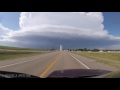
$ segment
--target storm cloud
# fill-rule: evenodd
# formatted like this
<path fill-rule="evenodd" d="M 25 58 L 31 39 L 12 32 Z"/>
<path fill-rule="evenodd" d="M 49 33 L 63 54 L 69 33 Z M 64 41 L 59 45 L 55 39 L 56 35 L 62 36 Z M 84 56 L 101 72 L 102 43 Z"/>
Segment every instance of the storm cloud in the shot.
<path fill-rule="evenodd" d="M 108 34 L 110 33 L 106 30 L 104 30 L 104 26 L 103 24 L 104 18 L 101 12 L 87 12 L 89 13 L 81 12 L 23 12 L 20 14 L 19 23 L 20 29 L 18 30 L 11 30 L 6 27 L 5 27 L 0 24 L 0 45 L 4 45 L 17 46 L 24 47 L 43 48 L 50 48 L 52 47 L 59 48 L 59 45 L 63 45 L 63 47 L 67 49 L 70 48 L 108 48 L 119 49 L 120 45 L 120 37 L 118 37 Z"/>

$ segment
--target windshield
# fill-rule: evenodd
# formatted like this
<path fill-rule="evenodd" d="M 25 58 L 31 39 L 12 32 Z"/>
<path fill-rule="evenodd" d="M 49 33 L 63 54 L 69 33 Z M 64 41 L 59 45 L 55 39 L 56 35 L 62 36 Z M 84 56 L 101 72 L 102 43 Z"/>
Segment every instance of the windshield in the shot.
<path fill-rule="evenodd" d="M 91 77 L 109 74 L 120 70 L 120 30 L 120 13 L 118 12 L 0 12 L 0 71 L 12 72 L 28 74 L 29 75 L 33 75 L 41 78 L 54 77 Z M 0 76 L 6 75 L 2 72 L 0 72 Z M 10 73 L 14 76 L 17 74 Z"/>

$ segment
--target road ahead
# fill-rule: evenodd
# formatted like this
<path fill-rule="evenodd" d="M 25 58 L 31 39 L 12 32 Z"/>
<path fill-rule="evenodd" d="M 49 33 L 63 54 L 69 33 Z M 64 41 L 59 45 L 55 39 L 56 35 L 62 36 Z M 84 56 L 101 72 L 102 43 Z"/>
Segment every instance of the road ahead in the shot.
<path fill-rule="evenodd" d="M 96 62 L 94 60 L 88 59 L 84 57 L 68 52 L 60 51 L 56 52 L 55 52 L 41 55 L 33 56 L 25 58 L 17 59 L 12 60 L 0 61 L 0 70 L 5 71 L 10 71 L 24 73 L 33 75 L 45 78 L 46 77 L 52 72 L 56 70 L 73 69 L 99 69 L 112 71 L 116 71 L 117 69 L 113 67 Z"/>

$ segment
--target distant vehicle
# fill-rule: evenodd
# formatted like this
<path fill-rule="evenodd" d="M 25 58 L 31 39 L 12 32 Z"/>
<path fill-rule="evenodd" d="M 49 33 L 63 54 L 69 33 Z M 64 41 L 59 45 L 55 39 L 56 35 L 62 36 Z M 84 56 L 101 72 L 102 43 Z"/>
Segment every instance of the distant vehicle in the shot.
<path fill-rule="evenodd" d="M 111 71 L 101 70 L 97 70 L 89 69 L 91 70 L 85 69 L 69 69 L 67 70 L 61 70 L 55 71 L 48 75 L 46 78 L 120 78 L 120 71 L 114 72 L 111 73 Z M 40 77 L 32 75 L 21 73 L 14 72 L 0 71 L 0 78 L 40 78 Z"/>

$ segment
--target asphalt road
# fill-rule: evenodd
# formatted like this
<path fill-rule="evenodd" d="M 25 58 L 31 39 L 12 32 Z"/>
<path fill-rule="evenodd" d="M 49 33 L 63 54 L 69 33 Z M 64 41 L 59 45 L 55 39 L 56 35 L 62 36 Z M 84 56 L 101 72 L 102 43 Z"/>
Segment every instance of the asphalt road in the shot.
<path fill-rule="evenodd" d="M 8 71 L 24 73 L 33 75 L 38 76 L 43 78 L 47 77 L 50 73 L 56 70 L 74 69 L 99 69 L 113 71 L 117 71 L 117 69 L 113 67 L 100 63 L 93 61 L 95 60 L 88 59 L 84 57 L 68 52 L 62 51 L 56 51 L 58 52 L 54 52 L 46 54 L 33 56 L 19 59 L 10 60 L 0 61 L 0 70 L 3 71 Z"/>

